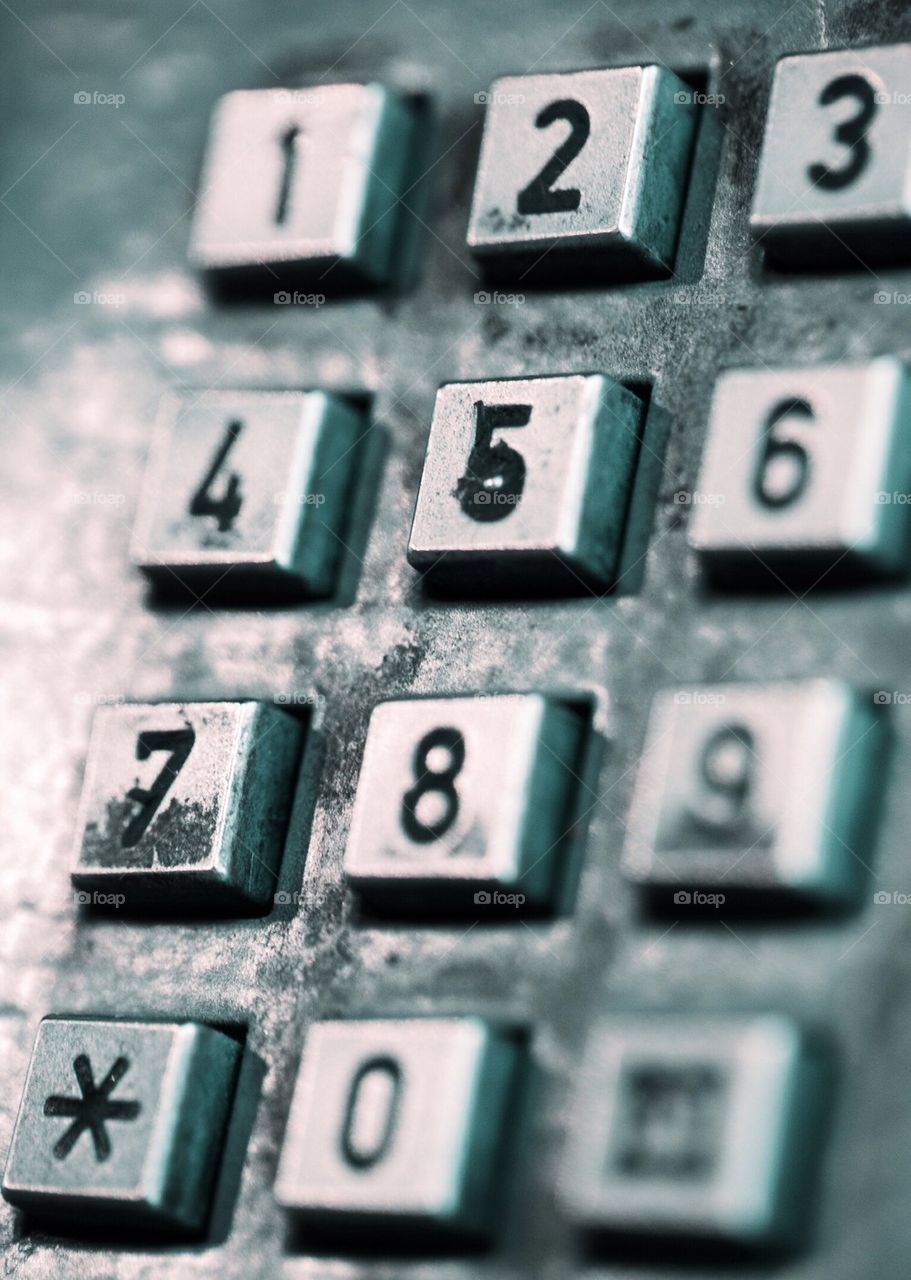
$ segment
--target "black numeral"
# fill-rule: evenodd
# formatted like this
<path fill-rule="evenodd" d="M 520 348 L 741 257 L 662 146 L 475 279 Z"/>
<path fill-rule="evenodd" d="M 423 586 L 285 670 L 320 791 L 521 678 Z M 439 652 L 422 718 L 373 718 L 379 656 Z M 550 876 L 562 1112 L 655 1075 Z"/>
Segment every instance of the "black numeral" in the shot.
<path fill-rule="evenodd" d="M 142 837 L 172 784 L 187 760 L 195 741 L 195 731 L 188 726 L 183 729 L 163 731 L 147 731 L 139 734 L 136 749 L 137 760 L 144 761 L 154 752 L 167 751 L 171 753 L 155 780 L 149 788 L 132 787 L 126 797 L 140 806 L 139 810 L 124 829 L 121 838 L 122 848 L 133 848 Z"/>
<path fill-rule="evenodd" d="M 522 455 L 502 441 L 493 442 L 493 431 L 505 428 L 525 427 L 531 418 L 532 405 L 489 405 L 477 400 L 474 405 L 475 415 L 475 437 L 467 462 L 466 472 L 457 483 L 455 494 L 464 513 L 478 522 L 493 522 L 507 517 L 515 509 L 524 489 L 526 469 Z"/>
<path fill-rule="evenodd" d="M 367 1060 L 360 1066 L 351 1081 L 344 1112 L 340 1143 L 342 1153 L 346 1161 L 353 1167 L 361 1170 L 371 1168 L 382 1160 L 392 1144 L 398 1116 L 402 1087 L 402 1068 L 395 1059 L 387 1055 L 378 1055 Z M 385 1101 L 385 1110 L 382 1124 L 376 1127 L 376 1133 L 358 1132 L 359 1110 L 362 1120 L 375 1121 L 378 1109 L 376 1101 Z M 387 1096 L 382 1100 L 373 1098 L 361 1108 L 361 1094 L 364 1087 L 376 1089 L 379 1084 Z"/>
<path fill-rule="evenodd" d="M 727 724 L 716 729 L 704 744 L 698 767 L 698 774 L 701 790 L 697 808 L 692 812 L 701 824 L 711 828 L 734 831 L 749 813 L 754 785 L 755 751 L 754 734 L 743 724 Z"/>
<path fill-rule="evenodd" d="M 215 498 L 210 491 L 243 427 L 241 421 L 230 421 L 227 426 L 224 436 L 201 483 L 193 495 L 189 507 L 189 514 L 193 516 L 213 516 L 217 518 L 219 532 L 229 531 L 241 510 L 242 502 L 239 476 L 233 472 L 228 476 L 223 495 Z"/>
<path fill-rule="evenodd" d="M 290 204 L 290 198 L 297 166 L 299 137 L 301 133 L 300 127 L 292 125 L 280 137 L 282 164 L 279 192 L 275 208 L 274 222 L 281 227 L 287 220 Z"/>
<path fill-rule="evenodd" d="M 808 167 L 808 176 L 815 185 L 825 190 L 839 190 L 854 182 L 869 163 L 871 150 L 866 136 L 877 111 L 877 105 L 873 86 L 860 74 L 847 74 L 838 77 L 825 86 L 818 98 L 819 106 L 828 106 L 845 98 L 855 98 L 859 108 L 856 114 L 836 127 L 834 131 L 834 139 L 849 149 L 849 155 L 842 166 L 835 168 L 816 162 Z"/>
<path fill-rule="evenodd" d="M 810 475 L 810 463 L 807 449 L 782 426 L 790 419 L 802 424 L 814 419 L 812 407 L 804 400 L 792 397 L 782 400 L 769 412 L 762 430 L 760 452 L 753 478 L 753 495 L 763 506 L 779 508 L 792 504 L 805 491 Z"/>
<path fill-rule="evenodd" d="M 557 100 L 542 109 L 536 117 L 535 126 L 541 130 L 561 119 L 571 126 L 570 133 L 535 177 L 518 193 L 517 210 L 520 216 L 573 211 L 579 208 L 582 193 L 576 188 L 554 189 L 554 185 L 585 145 L 591 130 L 590 114 L 581 103 L 573 100 Z"/>
<path fill-rule="evenodd" d="M 413 757 L 413 770 L 415 785 L 406 792 L 402 798 L 400 819 L 404 831 L 412 841 L 423 844 L 430 843 L 442 837 L 450 828 L 458 817 L 459 800 L 454 781 L 464 766 L 466 746 L 462 733 L 454 728 L 441 727 L 428 732 L 418 744 Z M 437 792 L 445 801 L 444 812 L 431 824 L 417 817 L 417 807 L 423 796 Z M 428 761 L 431 752 L 442 747 L 448 754 L 448 762 L 443 769 L 432 770 Z"/>

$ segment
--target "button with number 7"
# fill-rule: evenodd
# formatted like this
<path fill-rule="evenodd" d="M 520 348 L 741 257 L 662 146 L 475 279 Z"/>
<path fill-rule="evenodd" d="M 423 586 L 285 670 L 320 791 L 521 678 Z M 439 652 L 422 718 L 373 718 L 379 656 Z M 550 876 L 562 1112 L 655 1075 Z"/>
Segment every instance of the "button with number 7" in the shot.
<path fill-rule="evenodd" d="M 353 405 L 325 391 L 212 391 L 165 400 L 151 454 L 132 545 L 132 559 L 161 590 L 222 599 L 323 596 L 331 592 L 340 551 L 349 490 L 365 423 Z"/>
<path fill-rule="evenodd" d="M 397 910 L 414 911 L 436 908 L 471 918 L 547 905 L 558 891 L 574 827 L 574 807 L 587 726 L 586 711 L 581 705 L 535 694 L 508 694 L 479 697 L 420 698 L 385 702 L 376 707 L 371 718 L 345 858 L 347 879 L 367 896 Z"/>

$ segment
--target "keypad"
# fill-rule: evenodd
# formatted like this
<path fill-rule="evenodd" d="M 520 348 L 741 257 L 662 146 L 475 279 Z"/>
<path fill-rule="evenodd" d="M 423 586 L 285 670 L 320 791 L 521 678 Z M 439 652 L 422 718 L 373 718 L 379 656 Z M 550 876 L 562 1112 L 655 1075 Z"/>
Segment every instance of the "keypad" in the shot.
<path fill-rule="evenodd" d="M 718 684 L 663 692 L 655 700 L 630 815 L 624 857 L 624 870 L 682 918 L 695 907 L 733 905 L 735 894 L 770 892 L 830 905 L 856 903 L 869 870 L 870 838 L 878 798 L 886 728 L 872 694 L 857 692 L 838 680 L 819 680 L 765 685 Z"/>
<path fill-rule="evenodd" d="M 228 1035 L 201 1024 L 61 1017 L 44 1019 L 39 1027 L 1 1187 L 7 1200 L 36 1216 L 77 1226 L 83 1222 L 109 1228 L 149 1229 L 174 1237 L 200 1234 L 205 1226 L 233 1096 L 242 1046 Z"/>
<path fill-rule="evenodd" d="M 486 1236 L 494 1229 L 500 1200 L 500 1159 L 510 1135 L 506 1118 L 521 1055 L 514 1038 L 474 1018 L 429 1018 L 396 1020 L 330 1021 L 316 1024 L 309 1030 L 286 1131 L 276 1186 L 277 1200 L 304 1224 L 344 1233 L 376 1230 L 397 1233 L 407 1227 L 448 1236 Z"/>
<path fill-rule="evenodd" d="M 911 377 L 904 365 L 889 356 L 865 364 L 795 369 L 736 370 L 722 375 L 716 387 L 702 468 L 692 506 L 689 540 L 707 571 L 726 586 L 763 581 L 779 588 L 836 583 L 845 579 L 893 574 L 907 568 L 911 554 Z"/>
<path fill-rule="evenodd" d="M 301 281 L 328 295 L 351 283 L 373 285 L 388 282 L 395 269 L 396 233 L 401 223 L 415 126 L 412 113 L 403 98 L 377 84 L 324 84 L 310 88 L 242 90 L 227 94 L 217 106 L 212 124 L 189 252 L 196 265 L 219 280 L 241 279 L 260 283 L 282 303 L 285 285 Z"/>
<path fill-rule="evenodd" d="M 636 66 L 559 74 L 509 77 L 497 80 L 490 89 L 468 236 L 469 247 L 481 261 L 522 281 L 542 275 L 565 275 L 574 265 L 588 275 L 593 273 L 645 276 L 669 272 L 673 262 L 695 128 L 694 92 L 667 68 Z"/>
<path fill-rule="evenodd" d="M 161 907 L 205 913 L 220 909 L 242 914 L 261 912 L 270 904 L 283 845 L 302 738 L 302 723 L 284 710 L 253 702 L 138 704 L 102 707 L 95 713 L 78 819 L 73 879 L 77 903 L 132 908 Z"/>
<path fill-rule="evenodd" d="M 616 1017 L 605 1021 L 594 1033 L 581 1077 L 575 1124 L 567 1152 L 563 1194 L 568 1211 L 583 1226 L 597 1233 L 722 1243 L 753 1248 L 791 1246 L 806 1234 L 814 1163 L 824 1116 L 829 1070 L 825 1050 L 782 1015 L 764 1015 L 736 1018 L 692 1018 L 657 1014 L 650 1017 Z"/>
<path fill-rule="evenodd" d="M 133 539 L 132 560 L 163 590 L 211 599 L 233 599 L 323 596 L 331 591 L 339 561 L 358 444 L 368 427 L 350 404 L 326 392 L 207 392 L 181 398 L 168 398 L 163 407 Z"/>
<path fill-rule="evenodd" d="M 865 263 L 911 257 L 911 207 L 908 196 L 911 179 L 911 157 L 908 150 L 909 78 L 911 74 L 911 43 L 791 56 L 781 59 L 776 67 L 750 223 L 759 244 L 773 257 L 795 267 L 833 264 L 861 270 Z"/>
<path fill-rule="evenodd" d="M 552 899 L 573 825 L 571 804 L 577 788 L 585 723 L 581 709 L 539 694 L 414 699 L 383 703 L 374 710 L 369 729 L 345 859 L 346 876 L 356 888 L 384 905 L 421 911 L 436 905 L 476 920 L 505 907 L 514 917 L 524 908 L 542 907 Z"/>
<path fill-rule="evenodd" d="M 408 549 L 408 561 L 419 570 L 469 589 L 497 582 L 512 589 L 530 591 L 549 585 L 573 593 L 609 588 L 618 570 L 637 457 L 644 405 L 634 393 L 603 374 L 447 384 L 438 391 Z"/>

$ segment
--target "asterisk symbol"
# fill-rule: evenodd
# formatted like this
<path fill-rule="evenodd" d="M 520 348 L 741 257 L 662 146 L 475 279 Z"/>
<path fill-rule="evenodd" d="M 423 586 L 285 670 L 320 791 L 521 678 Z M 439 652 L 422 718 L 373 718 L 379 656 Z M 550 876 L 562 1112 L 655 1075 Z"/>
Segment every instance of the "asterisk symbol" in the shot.
<path fill-rule="evenodd" d="M 107 1120 L 133 1120 L 139 1114 L 140 1104 L 136 1101 L 110 1100 L 109 1096 L 129 1069 L 129 1060 L 124 1057 L 118 1057 L 100 1084 L 95 1086 L 90 1061 L 87 1055 L 79 1054 L 72 1064 L 82 1096 L 78 1098 L 53 1095 L 47 1098 L 44 1105 L 44 1116 L 73 1117 L 73 1122 L 53 1147 L 54 1157 L 62 1160 L 70 1153 L 84 1130 L 89 1130 L 93 1141 L 96 1159 L 101 1163 L 111 1155 L 111 1144 L 105 1126 Z"/>

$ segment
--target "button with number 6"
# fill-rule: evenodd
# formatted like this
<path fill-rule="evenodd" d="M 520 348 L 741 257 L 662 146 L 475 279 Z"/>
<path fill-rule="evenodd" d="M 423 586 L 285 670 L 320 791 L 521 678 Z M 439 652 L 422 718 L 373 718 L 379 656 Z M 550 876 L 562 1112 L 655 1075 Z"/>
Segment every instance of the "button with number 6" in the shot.
<path fill-rule="evenodd" d="M 552 900 L 568 850 L 577 780 L 587 724 L 583 707 L 534 693 L 476 697 L 423 698 L 385 702 L 376 707 L 371 718 L 345 859 L 347 879 L 366 895 L 387 906 L 408 911 L 436 908 L 475 919 L 498 911 L 541 907 Z"/>
<path fill-rule="evenodd" d="M 324 391 L 211 391 L 165 400 L 151 454 L 132 545 L 132 560 L 162 589 L 221 599 L 324 596 L 332 590 L 358 442 L 366 427 L 354 406 Z"/>

